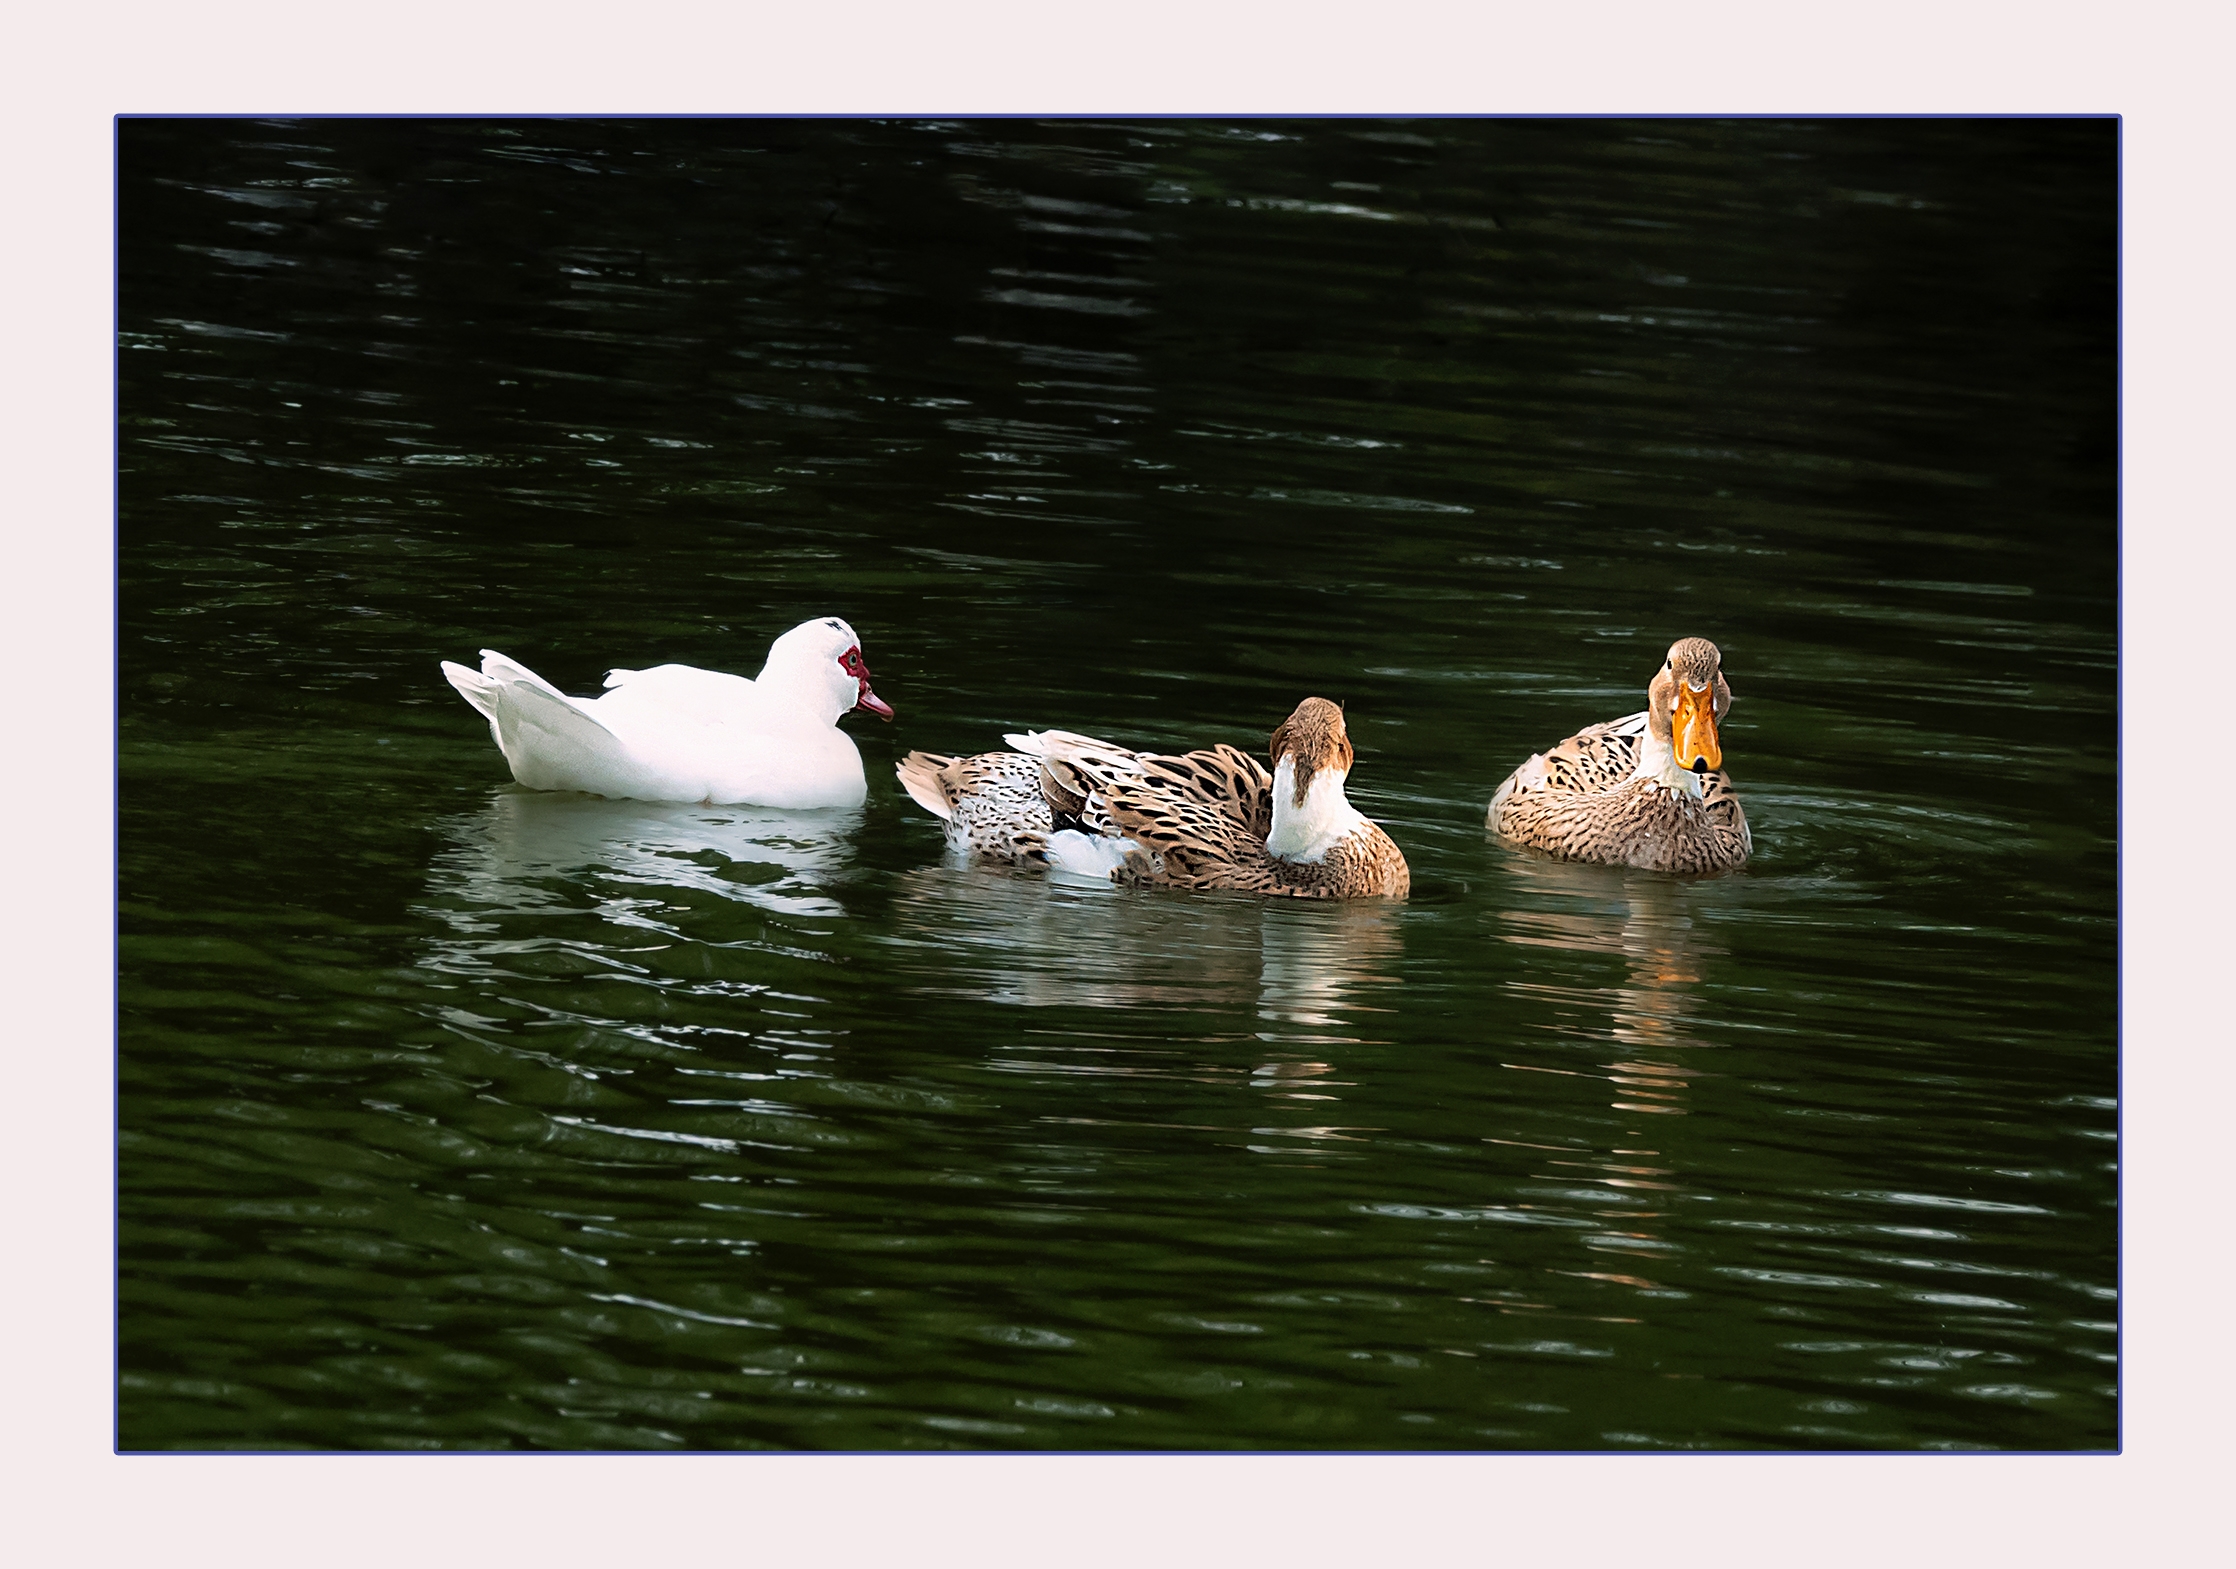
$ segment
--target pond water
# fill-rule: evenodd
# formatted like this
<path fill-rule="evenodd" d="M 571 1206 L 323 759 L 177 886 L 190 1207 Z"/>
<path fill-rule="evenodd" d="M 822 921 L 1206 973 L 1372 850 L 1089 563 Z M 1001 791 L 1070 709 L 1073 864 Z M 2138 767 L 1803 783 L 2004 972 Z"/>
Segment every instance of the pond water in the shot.
<path fill-rule="evenodd" d="M 2075 1448 L 2117 1443 L 2116 126 L 2066 122 L 138 122 L 120 123 L 119 1445 L 125 1448 Z M 891 764 L 1053 724 L 1155 749 L 1264 739 L 1303 695 L 1344 701 L 1358 753 L 1351 794 L 1411 858 L 1412 900 L 1308 907 L 1081 887 L 952 861 Z M 656 805 L 522 791 L 436 664 L 496 647 L 579 693 L 610 667 L 680 661 L 752 674 L 776 632 L 818 613 L 851 619 L 897 723 L 852 717 L 872 789 L 857 813 Z M 1713 638 L 1738 698 L 1723 743 L 1757 846 L 1743 872 L 1703 881 L 1529 859 L 1484 834 L 1489 792 L 1529 751 L 1636 708 L 1669 640 Z"/>

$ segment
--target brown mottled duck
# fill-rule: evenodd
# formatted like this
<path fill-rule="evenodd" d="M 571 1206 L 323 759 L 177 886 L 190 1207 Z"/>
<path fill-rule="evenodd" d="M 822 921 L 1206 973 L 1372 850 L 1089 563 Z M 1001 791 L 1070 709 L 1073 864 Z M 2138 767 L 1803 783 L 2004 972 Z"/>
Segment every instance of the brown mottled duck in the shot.
<path fill-rule="evenodd" d="M 1665 664 L 1649 684 L 1647 710 L 1588 728 L 1527 760 L 1493 793 L 1486 826 L 1510 842 L 1565 859 L 1690 874 L 1725 871 L 1743 864 L 1751 852 L 1751 831 L 1722 762 L 1718 728 L 1733 700 L 1717 647 L 1703 638 L 1684 638 L 1671 645 Z"/>

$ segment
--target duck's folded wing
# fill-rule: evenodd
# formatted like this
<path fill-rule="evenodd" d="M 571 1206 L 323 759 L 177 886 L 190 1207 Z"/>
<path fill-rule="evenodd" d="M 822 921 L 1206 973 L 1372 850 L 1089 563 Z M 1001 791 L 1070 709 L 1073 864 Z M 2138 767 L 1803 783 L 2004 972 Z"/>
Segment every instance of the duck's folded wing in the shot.
<path fill-rule="evenodd" d="M 1752 851 L 1751 833 L 1741 804 L 1727 772 L 1718 769 L 1707 774 L 1703 781 L 1703 800 L 1708 816 L 1720 842 L 1728 846 L 1729 864 L 1735 865 L 1747 859 Z"/>
<path fill-rule="evenodd" d="M 1634 772 L 1647 728 L 1647 713 L 1643 712 L 1589 727 L 1544 753 L 1546 787 L 1555 791 L 1599 791 L 1617 786 Z"/>
<path fill-rule="evenodd" d="M 1175 755 L 1138 754 L 1093 738 L 1060 730 L 1006 736 L 1012 746 L 1041 760 L 1043 792 L 1053 810 L 1103 832 L 1124 832 L 1123 827 L 1098 821 L 1097 798 L 1107 800 L 1112 789 L 1122 784 L 1144 785 L 1167 796 L 1211 806 L 1261 842 L 1271 830 L 1272 778 L 1263 766 L 1237 748 L 1225 744 Z"/>
<path fill-rule="evenodd" d="M 1141 758 L 1145 778 L 1173 793 L 1214 806 L 1261 842 L 1271 833 L 1273 777 L 1255 759 L 1234 746 L 1223 744 L 1175 756 L 1145 755 Z"/>
<path fill-rule="evenodd" d="M 1010 746 L 1038 761 L 1041 792 L 1057 821 L 1075 820 L 1091 832 L 1104 833 L 1114 831 L 1101 804 L 1113 783 L 1143 777 L 1143 758 L 1127 749 L 1072 732 L 1055 730 L 1004 735 Z"/>
<path fill-rule="evenodd" d="M 675 663 L 640 670 L 612 669 L 604 677 L 605 694 L 596 703 L 633 716 L 657 714 L 692 723 L 752 727 L 766 719 L 764 700 L 752 679 Z"/>
<path fill-rule="evenodd" d="M 1164 881 L 1183 886 L 1250 886 L 1269 860 L 1262 840 L 1251 835 L 1221 805 L 1169 790 L 1148 780 L 1111 782 L 1104 797 L 1116 831 L 1161 861 Z"/>

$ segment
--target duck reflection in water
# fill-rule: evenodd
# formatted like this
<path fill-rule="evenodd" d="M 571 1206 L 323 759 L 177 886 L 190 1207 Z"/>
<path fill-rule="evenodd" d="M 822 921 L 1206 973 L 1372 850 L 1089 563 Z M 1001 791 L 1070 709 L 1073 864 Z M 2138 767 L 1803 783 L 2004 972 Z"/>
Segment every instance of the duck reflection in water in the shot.
<path fill-rule="evenodd" d="M 1700 890 L 1665 874 L 1515 855 L 1505 863 L 1511 894 L 1497 914 L 1500 940 L 1527 948 L 1621 958 L 1625 977 L 1613 986 L 1545 979 L 1561 965 L 1532 963 L 1507 986 L 1534 1004 L 1551 1003 L 1559 1033 L 1601 1039 L 1613 1050 L 1587 1068 L 1544 1061 L 1503 1063 L 1509 1069 L 1603 1079 L 1611 1088 L 1610 1108 L 1635 1121 L 1606 1149 L 1579 1146 L 1557 1158 L 1548 1153 L 1534 1176 L 1559 1183 L 1562 1190 L 1606 1189 L 1613 1208 L 1587 1204 L 1579 1213 L 1603 1224 L 1578 1238 L 1590 1253 L 1626 1257 L 1619 1269 L 1593 1267 L 1553 1271 L 1627 1286 L 1651 1295 L 1669 1295 L 1666 1287 L 1636 1271 L 1642 1263 L 1667 1263 L 1673 1246 L 1653 1226 L 1681 1184 L 1670 1152 L 1677 1127 L 1660 1119 L 1686 1116 L 1691 1086 L 1704 1072 L 1681 1059 L 1707 1043 L 1695 1035 L 1705 961 L 1725 951 L 1701 932 L 1692 913 Z"/>
<path fill-rule="evenodd" d="M 1324 909 L 1265 907 L 1261 933 L 1258 1013 L 1261 1021 L 1305 1027 L 1326 1040 L 1328 1030 L 1359 1027 L 1357 1015 L 1385 1011 L 1393 1002 L 1376 1002 L 1376 994 L 1395 985 L 1394 967 L 1402 951 L 1397 909 L 1387 905 L 1351 902 Z"/>
<path fill-rule="evenodd" d="M 928 867 L 906 876 L 896 912 L 901 942 L 921 952 L 902 967 L 917 969 L 922 992 L 972 996 L 1024 1006 L 1246 1013 L 1253 1022 L 1247 1034 L 1270 1041 L 1353 1042 L 1365 1016 L 1379 1011 L 1374 994 L 1392 984 L 1401 945 L 1397 908 L 1350 902 L 1279 908 L 1243 895 L 1208 894 L 1182 898 L 1047 881 L 992 867 Z"/>
<path fill-rule="evenodd" d="M 1622 957 L 1627 966 L 1627 979 L 1612 987 L 1566 986 L 1528 978 L 1508 983 L 1515 989 L 1538 998 L 1583 1005 L 1595 1015 L 1605 1009 L 1605 1034 L 1626 1056 L 1604 1066 L 1625 1097 L 1613 1103 L 1620 1109 L 1682 1115 L 1685 1083 L 1699 1074 L 1673 1057 L 1699 1043 L 1689 1036 L 1688 1023 L 1698 1009 L 1704 958 L 1724 951 L 1699 933 L 1689 908 L 1690 888 L 1663 874 L 1515 856 L 1506 867 L 1518 882 L 1515 902 L 1498 912 L 1502 940 L 1517 945 Z"/>
<path fill-rule="evenodd" d="M 452 846 L 436 855 L 429 880 L 436 913 L 462 932 L 492 932 L 498 916 L 594 913 L 617 925 L 667 928 L 656 914 L 678 895 L 740 902 L 777 916 L 830 917 L 846 911 L 824 888 L 850 861 L 861 813 L 845 809 L 805 812 L 756 807 L 661 804 L 509 787 L 495 792 L 485 807 L 444 825 Z"/>

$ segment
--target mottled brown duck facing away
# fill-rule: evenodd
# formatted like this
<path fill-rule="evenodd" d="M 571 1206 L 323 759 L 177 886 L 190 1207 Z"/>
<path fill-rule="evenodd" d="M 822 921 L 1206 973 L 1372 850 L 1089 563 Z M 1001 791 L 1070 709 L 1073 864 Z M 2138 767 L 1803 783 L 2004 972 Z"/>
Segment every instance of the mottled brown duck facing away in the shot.
<path fill-rule="evenodd" d="M 1311 898 L 1370 896 L 1405 897 L 1411 884 L 1407 862 L 1385 832 L 1350 806 L 1343 787 L 1355 756 L 1338 705 L 1309 697 L 1274 731 L 1269 748 L 1272 772 L 1235 747 L 1224 745 L 1177 755 L 1137 753 L 1067 731 L 1005 735 L 1014 750 L 959 758 L 914 751 L 896 769 L 910 796 L 945 822 L 949 845 L 986 858 L 1054 868 L 1134 886 L 1239 890 L 1263 895 Z"/>
<path fill-rule="evenodd" d="M 1695 637 L 1673 643 L 1664 666 L 1649 685 L 1647 711 L 1593 726 L 1529 759 L 1501 784 L 1490 801 L 1487 824 L 1501 838 L 1566 859 L 1691 874 L 1728 870 L 1746 862 L 1752 841 L 1743 811 L 1723 767 L 1717 728 L 1733 700 L 1714 644 Z"/>

